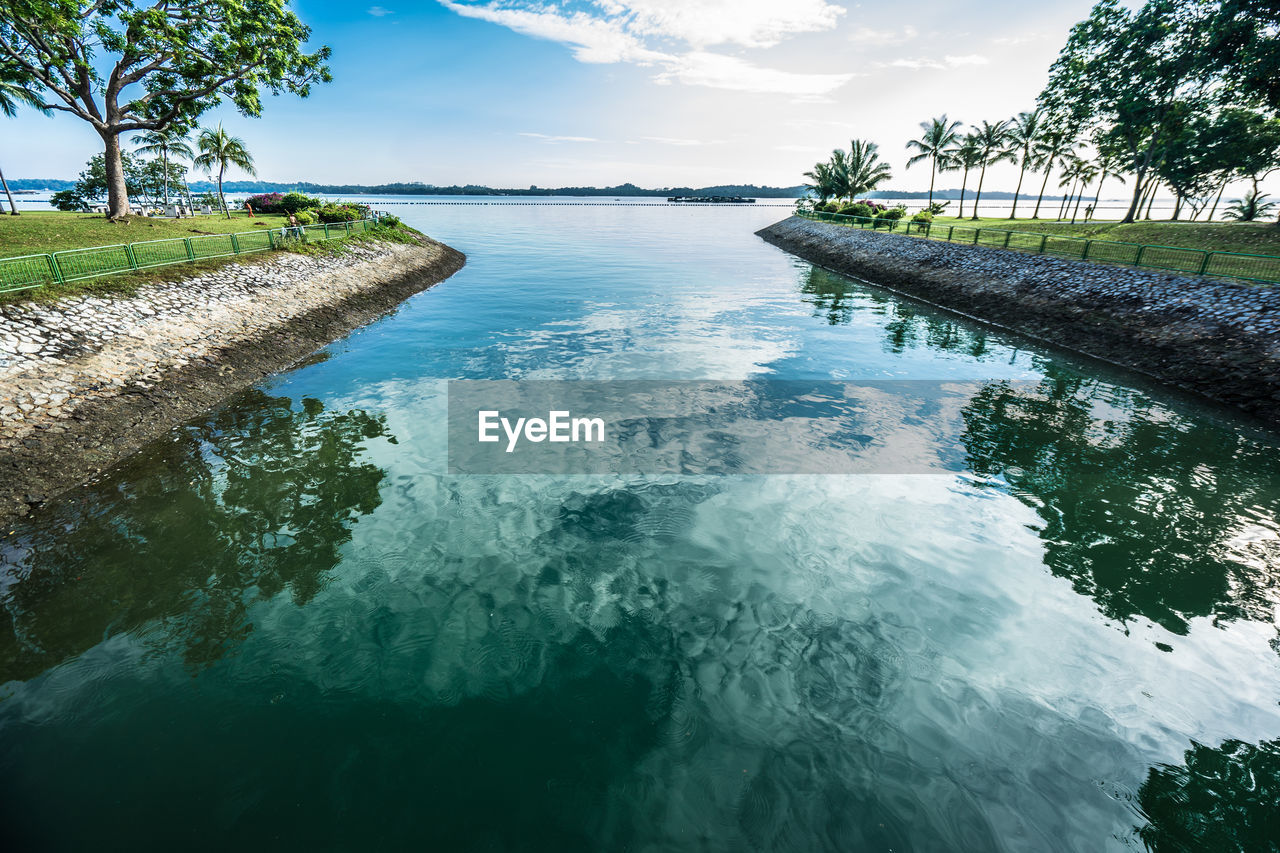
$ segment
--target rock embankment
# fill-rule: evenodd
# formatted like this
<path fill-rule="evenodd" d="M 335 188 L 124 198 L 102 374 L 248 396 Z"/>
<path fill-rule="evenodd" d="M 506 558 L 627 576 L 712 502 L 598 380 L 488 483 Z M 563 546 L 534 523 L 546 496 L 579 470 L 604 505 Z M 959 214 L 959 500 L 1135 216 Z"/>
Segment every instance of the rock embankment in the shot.
<path fill-rule="evenodd" d="M 1248 412 L 1272 424 L 1280 424 L 1280 289 L 935 241 L 792 217 L 758 232 L 763 239 L 816 264 L 1078 352 L 1134 369 L 1160 381 Z"/>
<path fill-rule="evenodd" d="M 423 238 L 418 244 L 366 243 L 349 245 L 341 255 L 325 256 L 280 253 L 232 264 L 179 281 L 146 285 L 130 298 L 69 297 L 49 304 L 25 303 L 0 306 L 0 520 L 25 513 L 57 494 L 92 478 L 158 435 L 388 311 L 409 296 L 444 279 L 460 269 L 466 259 L 451 247 Z"/>

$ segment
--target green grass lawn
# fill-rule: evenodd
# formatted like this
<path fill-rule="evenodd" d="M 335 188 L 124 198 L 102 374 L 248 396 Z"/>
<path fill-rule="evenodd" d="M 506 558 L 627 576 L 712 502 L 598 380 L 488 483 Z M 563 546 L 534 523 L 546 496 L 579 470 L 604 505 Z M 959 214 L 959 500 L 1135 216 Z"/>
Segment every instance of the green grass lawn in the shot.
<path fill-rule="evenodd" d="M 975 225 L 979 227 L 1061 235 L 1122 242 L 1215 251 L 1280 256 L 1280 226 L 1273 221 L 1248 223 L 1226 222 L 1193 222 L 1141 221 L 1124 225 L 1116 221 L 1094 221 L 1087 224 L 1039 220 L 998 218 L 982 218 L 976 221 L 943 215 L 935 220 L 936 225 Z"/>
<path fill-rule="evenodd" d="M 0 215 L 0 257 L 40 254 L 69 249 L 188 237 L 196 235 L 250 231 L 282 227 L 287 222 L 284 216 L 260 214 L 250 219 L 242 210 L 228 219 L 223 215 L 199 215 L 193 218 L 169 219 L 134 217 L 114 223 L 99 214 L 75 213 L 52 211 L 24 211 L 20 216 Z"/>

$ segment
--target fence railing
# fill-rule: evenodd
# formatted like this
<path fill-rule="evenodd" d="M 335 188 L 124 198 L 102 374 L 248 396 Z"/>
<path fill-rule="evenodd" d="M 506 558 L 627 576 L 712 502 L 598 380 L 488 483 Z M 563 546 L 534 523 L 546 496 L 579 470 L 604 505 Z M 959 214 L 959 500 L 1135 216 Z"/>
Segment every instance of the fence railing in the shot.
<path fill-rule="evenodd" d="M 45 254 L 0 258 L 0 294 L 42 287 L 49 284 L 70 282 L 169 265 L 259 252 L 288 246 L 292 243 L 308 243 L 340 238 L 367 231 L 377 223 L 376 218 L 356 221 L 165 239 L 118 245 L 66 250 Z"/>
<path fill-rule="evenodd" d="M 826 221 L 867 229 L 888 231 L 950 242 L 1054 255 L 1076 259 L 1172 271 L 1198 275 L 1238 279 L 1267 284 L 1280 283 L 1280 257 L 1272 256 L 1131 243 L 1018 230 L 918 222 L 908 219 L 892 220 L 819 212 L 802 211 L 798 215 L 816 221 Z"/>

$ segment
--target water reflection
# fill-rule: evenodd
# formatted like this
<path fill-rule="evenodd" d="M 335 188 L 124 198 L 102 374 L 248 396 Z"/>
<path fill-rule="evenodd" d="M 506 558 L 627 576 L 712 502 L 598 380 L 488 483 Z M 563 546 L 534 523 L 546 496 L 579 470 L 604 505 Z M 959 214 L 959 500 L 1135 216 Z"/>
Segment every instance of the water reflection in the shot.
<path fill-rule="evenodd" d="M 1280 460 L 1271 447 L 1208 420 L 1188 420 L 1138 394 L 1111 389 L 1066 370 L 1050 367 L 1037 387 L 990 383 L 963 408 L 968 463 L 973 472 L 1004 478 L 1011 492 L 1041 516 L 1045 563 L 1054 574 L 1071 580 L 1075 590 L 1094 599 L 1104 614 L 1123 623 L 1139 615 L 1183 635 L 1194 617 L 1271 621 L 1280 598 L 1280 540 L 1275 520 L 1280 509 Z"/>
<path fill-rule="evenodd" d="M 1142 840 L 1154 853 L 1178 853 L 1203 850 L 1218 853 L 1249 853 L 1280 850 L 1280 741 L 1265 741 L 1255 745 L 1230 739 L 1216 748 L 1196 743 L 1185 754 L 1182 766 L 1162 765 L 1153 768 L 1138 792 L 1138 805 L 1148 823 L 1138 831 Z"/>
<path fill-rule="evenodd" d="M 35 531 L 20 530 L 2 555 L 6 586 L 0 598 L 13 629 L 0 632 L 0 681 L 29 678 L 117 633 L 137 631 L 154 620 L 160 627 L 145 634 L 163 646 L 177 646 L 190 667 L 204 666 L 220 658 L 252 629 L 245 616 L 251 602 L 288 590 L 297 605 L 308 602 L 320 588 L 357 518 L 377 508 L 384 471 L 363 459 L 365 443 L 380 437 L 392 442 L 383 417 L 360 412 L 329 412 L 319 400 L 303 399 L 296 409 L 290 399 L 252 391 L 200 424 L 174 433 L 172 441 L 155 445 L 131 462 L 124 477 L 87 491 L 80 500 L 57 509 Z"/>

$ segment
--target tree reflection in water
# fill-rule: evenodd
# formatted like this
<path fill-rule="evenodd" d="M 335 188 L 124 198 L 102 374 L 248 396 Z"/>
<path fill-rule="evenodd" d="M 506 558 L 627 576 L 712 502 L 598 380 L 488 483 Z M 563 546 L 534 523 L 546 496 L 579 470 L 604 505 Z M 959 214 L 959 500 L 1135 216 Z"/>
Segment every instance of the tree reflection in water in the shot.
<path fill-rule="evenodd" d="M 26 539 L 21 530 L 1 558 L 10 582 L 0 598 L 12 628 L 0 634 L 0 681 L 28 678 L 115 635 L 156 623 L 161 644 L 178 646 L 188 667 L 199 668 L 221 658 L 253 628 L 246 616 L 251 603 L 287 590 L 298 605 L 307 603 L 321 587 L 357 519 L 379 507 L 383 469 L 363 459 L 365 443 L 380 437 L 392 442 L 383 417 L 359 411 L 329 412 L 315 399 L 303 399 L 297 409 L 287 397 L 271 397 L 255 389 L 214 414 L 210 420 L 174 433 L 173 440 L 154 445 L 131 462 L 123 477 L 89 489 L 83 499 L 54 508 L 58 524 L 45 517 Z"/>
<path fill-rule="evenodd" d="M 1280 461 L 1272 447 L 1239 431 L 1204 419 L 1188 420 L 1136 393 L 1118 390 L 1057 368 L 1035 386 L 995 383 L 985 386 L 963 409 L 968 466 L 976 473 L 1004 478 L 1015 496 L 1036 510 L 1043 521 L 1044 560 L 1055 575 L 1070 579 L 1076 590 L 1093 598 L 1106 616 L 1124 622 L 1140 615 L 1176 633 L 1186 633 L 1191 618 L 1271 620 L 1280 596 L 1280 554 L 1276 520 L 1280 506 Z"/>
<path fill-rule="evenodd" d="M 1213 851 L 1217 853 L 1260 853 L 1280 849 L 1280 741 L 1263 742 L 1257 745 L 1230 740 L 1215 748 L 1195 743 L 1185 754 L 1183 766 L 1160 765 L 1151 769 L 1138 794 L 1138 806 L 1149 823 L 1138 831 L 1141 839 L 1152 852 Z"/>

